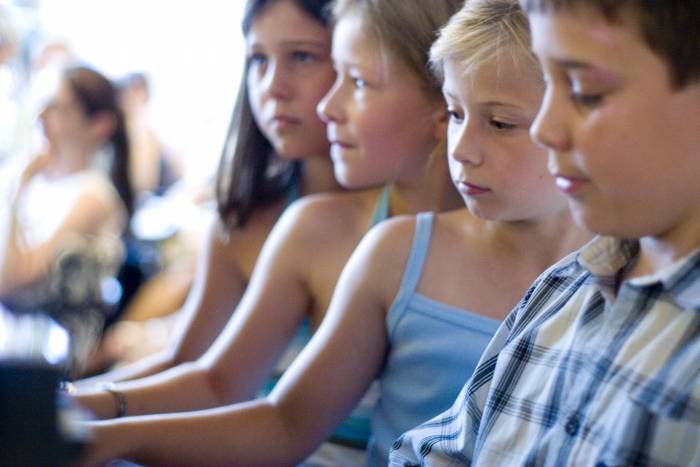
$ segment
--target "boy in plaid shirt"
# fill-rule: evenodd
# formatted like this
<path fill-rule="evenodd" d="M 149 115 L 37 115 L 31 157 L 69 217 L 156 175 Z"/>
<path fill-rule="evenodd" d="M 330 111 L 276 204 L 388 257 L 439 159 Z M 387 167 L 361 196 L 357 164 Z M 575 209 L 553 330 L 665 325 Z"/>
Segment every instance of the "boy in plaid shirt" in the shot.
<path fill-rule="evenodd" d="M 549 149 L 549 167 L 578 224 L 600 235 L 581 250 L 553 266 L 537 280 L 494 337 L 473 376 L 449 410 L 402 436 L 394 445 L 390 465 L 634 465 L 675 466 L 700 465 L 700 182 L 700 41 L 688 35 L 700 31 L 700 3 L 696 0 L 521 0 L 529 16 L 534 50 L 544 69 L 547 87 L 540 113 L 531 130 L 533 137 Z"/>

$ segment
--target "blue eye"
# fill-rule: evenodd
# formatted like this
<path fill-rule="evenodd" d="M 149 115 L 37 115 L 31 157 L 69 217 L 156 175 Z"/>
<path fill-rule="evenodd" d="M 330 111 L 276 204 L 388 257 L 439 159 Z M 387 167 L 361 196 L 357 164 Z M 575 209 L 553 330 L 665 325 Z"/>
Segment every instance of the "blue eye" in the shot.
<path fill-rule="evenodd" d="M 303 51 L 297 51 L 293 53 L 293 56 L 295 60 L 301 63 L 310 63 L 315 62 L 316 58 L 313 54 Z"/>
<path fill-rule="evenodd" d="M 264 55 L 260 53 L 252 53 L 248 58 L 248 62 L 249 66 L 258 66 L 267 62 L 267 57 Z"/>

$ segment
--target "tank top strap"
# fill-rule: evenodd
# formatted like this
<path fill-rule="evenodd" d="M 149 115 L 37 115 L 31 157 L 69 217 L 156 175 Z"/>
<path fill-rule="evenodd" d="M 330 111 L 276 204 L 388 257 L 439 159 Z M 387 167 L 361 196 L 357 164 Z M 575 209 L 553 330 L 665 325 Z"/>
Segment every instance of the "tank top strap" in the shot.
<path fill-rule="evenodd" d="M 368 227 L 368 230 L 380 222 L 390 217 L 390 203 L 391 185 L 385 185 L 377 201 L 373 215 L 373 216 Z"/>
<path fill-rule="evenodd" d="M 432 229 L 434 218 L 434 212 L 423 212 L 416 215 L 416 224 L 412 247 L 399 290 L 399 296 L 413 293 L 418 285 L 429 249 L 432 233 Z"/>

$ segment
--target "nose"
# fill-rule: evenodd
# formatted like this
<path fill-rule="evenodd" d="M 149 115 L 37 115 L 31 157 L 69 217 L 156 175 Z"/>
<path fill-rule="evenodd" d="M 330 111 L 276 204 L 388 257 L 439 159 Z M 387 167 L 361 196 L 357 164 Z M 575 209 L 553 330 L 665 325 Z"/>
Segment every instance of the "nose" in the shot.
<path fill-rule="evenodd" d="M 564 101 L 561 100 L 554 89 L 548 84 L 538 113 L 530 128 L 530 135 L 532 140 L 536 143 L 547 149 L 558 152 L 563 152 L 569 150 L 571 145 L 571 140 L 569 132 L 567 128 L 567 113 Z"/>
<path fill-rule="evenodd" d="M 466 115 L 461 125 L 457 125 L 451 124 L 448 130 L 448 152 L 451 158 L 458 162 L 475 166 L 482 164 L 484 160 L 482 151 L 480 147 L 478 133 L 475 127 L 478 123 L 470 120 Z"/>
<path fill-rule="evenodd" d="M 263 80 L 263 85 L 266 92 L 271 96 L 277 99 L 289 99 L 293 94 L 293 87 L 292 78 L 281 62 L 272 62 L 268 68 Z"/>
<path fill-rule="evenodd" d="M 324 123 L 328 124 L 332 122 L 336 123 L 342 121 L 344 117 L 344 113 L 341 103 L 341 77 L 337 76 L 334 84 L 318 104 L 316 110 L 319 117 Z"/>

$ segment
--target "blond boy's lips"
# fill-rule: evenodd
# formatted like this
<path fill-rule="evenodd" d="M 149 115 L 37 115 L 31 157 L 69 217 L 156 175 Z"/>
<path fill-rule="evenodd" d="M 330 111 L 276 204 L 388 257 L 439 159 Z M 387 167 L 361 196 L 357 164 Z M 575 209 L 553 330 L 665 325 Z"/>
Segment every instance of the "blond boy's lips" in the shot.
<path fill-rule="evenodd" d="M 481 186 L 462 180 L 457 180 L 457 186 L 459 191 L 468 196 L 477 196 L 491 191 L 489 188 Z"/>

